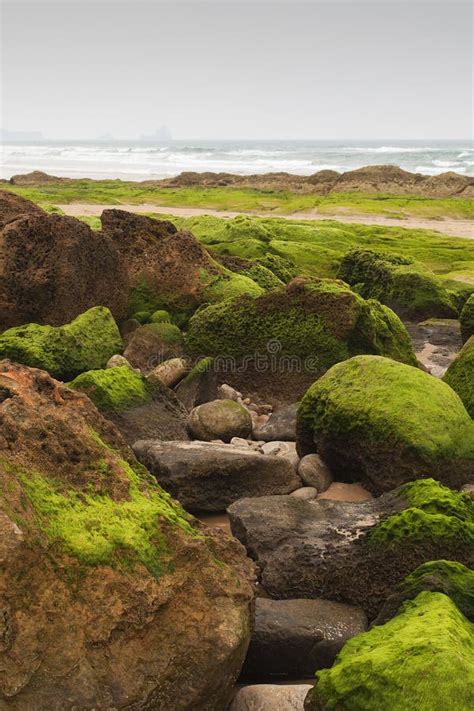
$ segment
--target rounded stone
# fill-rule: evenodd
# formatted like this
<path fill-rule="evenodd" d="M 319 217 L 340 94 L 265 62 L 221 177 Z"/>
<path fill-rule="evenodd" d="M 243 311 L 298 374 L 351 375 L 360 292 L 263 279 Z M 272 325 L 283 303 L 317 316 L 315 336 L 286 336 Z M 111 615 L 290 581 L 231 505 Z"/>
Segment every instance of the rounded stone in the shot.
<path fill-rule="evenodd" d="M 250 435 L 252 427 L 252 421 L 249 413 L 246 408 L 232 400 L 215 400 L 198 406 L 191 411 L 189 422 L 189 431 L 193 438 L 203 441 L 210 441 L 216 439 L 221 439 L 225 442 L 230 442 L 232 438 L 237 437 L 245 438 Z"/>
<path fill-rule="evenodd" d="M 317 454 L 308 454 L 301 459 L 298 466 L 298 473 L 305 485 L 309 487 L 313 487 L 317 489 L 318 493 L 324 492 L 331 484 L 333 480 L 332 474 L 327 466 Z"/>

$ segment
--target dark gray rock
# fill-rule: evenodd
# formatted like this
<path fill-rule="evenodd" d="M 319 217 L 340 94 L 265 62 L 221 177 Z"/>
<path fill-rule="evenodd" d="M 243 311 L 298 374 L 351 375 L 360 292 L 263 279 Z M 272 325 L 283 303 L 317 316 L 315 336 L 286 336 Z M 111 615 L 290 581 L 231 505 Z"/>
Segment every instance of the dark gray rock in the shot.
<path fill-rule="evenodd" d="M 257 562 L 261 571 L 261 582 L 264 589 L 273 599 L 323 598 L 362 607 L 371 620 L 375 617 L 386 599 L 405 576 L 422 563 L 435 559 L 453 560 L 469 565 L 472 561 L 472 549 L 463 537 L 433 540 L 428 532 L 424 537 L 410 538 L 403 526 L 397 543 L 375 542 L 369 536 L 377 524 L 408 507 L 409 503 L 395 490 L 374 500 L 361 503 L 349 503 L 320 498 L 307 501 L 291 496 L 267 496 L 251 499 L 242 499 L 231 505 L 228 510 L 232 532 L 245 546 L 249 555 Z"/>
<path fill-rule="evenodd" d="M 296 423 L 298 403 L 294 404 L 282 407 L 271 414 L 269 419 L 265 425 L 254 430 L 254 437 L 256 440 L 271 441 L 279 440 L 284 441 L 296 441 Z"/>
<path fill-rule="evenodd" d="M 258 598 L 256 602 L 254 629 L 242 674 L 246 676 L 263 678 L 274 675 L 284 676 L 292 678 L 312 677 L 318 669 L 330 667 L 346 640 L 366 630 L 368 625 L 366 615 L 360 608 L 322 599 L 309 599 L 277 600 Z"/>
<path fill-rule="evenodd" d="M 223 511 L 232 503 L 245 496 L 264 496 L 270 494 L 287 494 L 301 486 L 301 482 L 290 462 L 286 458 L 260 454 L 251 449 L 246 450 L 229 444 L 217 444 L 197 441 L 189 442 L 164 442 L 155 440 L 137 441 L 133 447 L 137 457 L 156 477 L 159 484 L 181 502 L 184 507 L 191 511 Z"/>
<path fill-rule="evenodd" d="M 187 409 L 191 410 L 195 407 L 202 404 L 217 399 L 218 380 L 216 371 L 213 367 L 212 359 L 208 358 L 203 358 L 198 362 L 187 376 L 176 386 L 175 391 L 176 395 Z"/>

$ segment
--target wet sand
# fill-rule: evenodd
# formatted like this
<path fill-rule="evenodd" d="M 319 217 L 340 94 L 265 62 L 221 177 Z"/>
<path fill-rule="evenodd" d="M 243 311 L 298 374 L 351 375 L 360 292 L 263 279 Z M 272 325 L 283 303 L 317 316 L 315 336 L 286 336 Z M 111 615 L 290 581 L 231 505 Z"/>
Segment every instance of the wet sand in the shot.
<path fill-rule="evenodd" d="M 341 213 L 336 211 L 332 214 L 324 213 L 313 210 L 288 214 L 278 214 L 266 212 L 239 212 L 189 207 L 162 206 L 150 203 L 136 204 L 92 204 L 79 202 L 67 204 L 58 204 L 54 206 L 60 208 L 66 215 L 75 216 L 100 216 L 103 210 L 114 208 L 137 213 L 162 213 L 180 217 L 190 217 L 204 215 L 210 215 L 225 218 L 232 218 L 241 215 L 252 215 L 260 217 L 275 217 L 293 220 L 336 220 L 342 223 L 388 226 L 433 230 L 449 236 L 454 236 L 474 239 L 474 222 L 470 220 L 456 219 L 431 219 L 412 217 L 407 217 L 403 219 L 390 217 L 382 215 L 371 215 L 360 213 Z"/>

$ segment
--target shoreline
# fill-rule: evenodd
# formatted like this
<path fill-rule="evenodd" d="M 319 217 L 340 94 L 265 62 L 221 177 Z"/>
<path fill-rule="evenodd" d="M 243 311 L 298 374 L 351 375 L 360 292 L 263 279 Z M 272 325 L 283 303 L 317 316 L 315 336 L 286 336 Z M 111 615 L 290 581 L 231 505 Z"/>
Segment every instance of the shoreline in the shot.
<path fill-rule="evenodd" d="M 329 216 L 327 212 L 322 213 L 317 210 L 300 211 L 289 214 L 280 215 L 264 212 L 218 210 L 205 208 L 162 206 L 150 203 L 134 204 L 99 204 L 80 202 L 63 204 L 57 203 L 55 207 L 61 209 L 66 215 L 75 217 L 88 216 L 86 217 L 100 216 L 105 209 L 120 209 L 128 212 L 145 213 L 157 213 L 180 217 L 190 217 L 206 215 L 229 219 L 243 215 L 294 220 L 306 220 L 337 221 L 343 223 L 373 225 L 419 229 L 425 229 L 438 232 L 447 236 L 474 239 L 474 221 L 468 220 L 451 218 L 431 219 L 408 216 L 404 219 L 360 213 L 335 213 Z"/>

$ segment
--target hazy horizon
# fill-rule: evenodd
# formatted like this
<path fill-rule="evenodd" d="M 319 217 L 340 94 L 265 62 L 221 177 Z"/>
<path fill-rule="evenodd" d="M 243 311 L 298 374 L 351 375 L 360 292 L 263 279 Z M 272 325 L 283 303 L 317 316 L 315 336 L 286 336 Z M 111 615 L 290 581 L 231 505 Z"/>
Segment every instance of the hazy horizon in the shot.
<path fill-rule="evenodd" d="M 106 2 L 2 0 L 2 106 L 0 126 L 10 132 L 41 132 L 44 141 L 92 141 L 111 133 L 114 141 L 134 141 L 165 124 L 176 141 L 368 141 L 373 140 L 472 141 L 472 5 L 466 1 L 420 0 L 413 2 L 288 2 L 185 2 Z"/>

